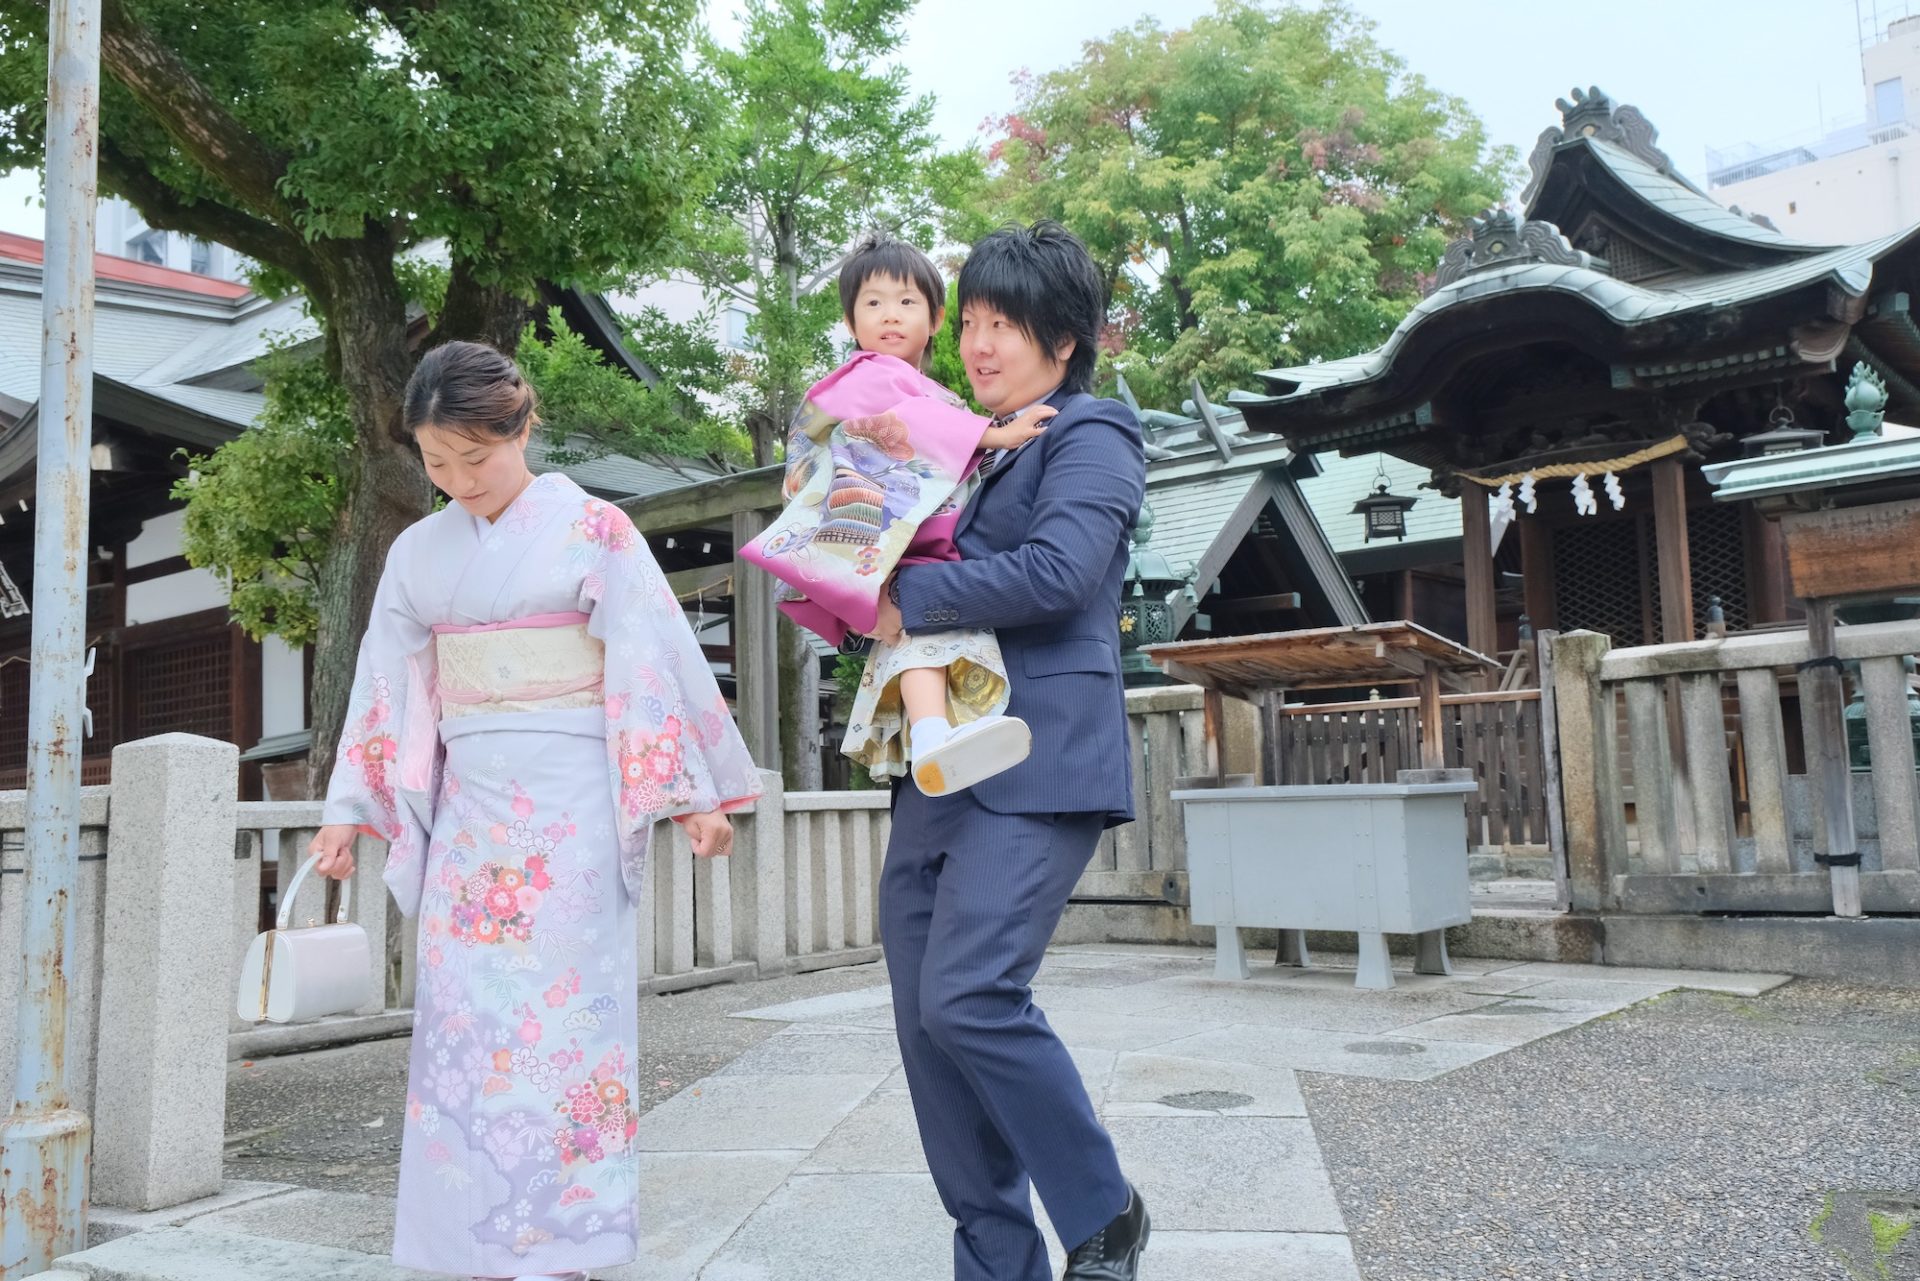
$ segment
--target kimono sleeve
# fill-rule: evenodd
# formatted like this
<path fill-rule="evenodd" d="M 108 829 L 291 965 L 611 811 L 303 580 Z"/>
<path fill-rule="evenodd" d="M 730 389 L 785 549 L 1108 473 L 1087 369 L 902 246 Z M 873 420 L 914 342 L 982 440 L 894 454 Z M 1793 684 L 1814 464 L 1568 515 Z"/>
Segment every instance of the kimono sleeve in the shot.
<path fill-rule="evenodd" d="M 361 641 L 349 706 L 323 808 L 323 824 L 353 824 L 365 834 L 390 843 L 384 879 L 403 913 L 412 917 L 419 908 L 440 756 L 436 711 L 432 705 L 431 628 L 412 610 L 407 593 L 407 532 L 393 546 L 378 585 L 366 633 Z"/>
<path fill-rule="evenodd" d="M 623 511 L 591 498 L 576 533 L 591 550 L 581 584 L 580 608 L 589 614 L 588 630 L 605 646 L 604 690 L 607 750 L 625 878 L 636 887 L 651 827 L 658 819 L 742 808 L 762 792 L 761 780 L 693 632 L 647 546 Z"/>

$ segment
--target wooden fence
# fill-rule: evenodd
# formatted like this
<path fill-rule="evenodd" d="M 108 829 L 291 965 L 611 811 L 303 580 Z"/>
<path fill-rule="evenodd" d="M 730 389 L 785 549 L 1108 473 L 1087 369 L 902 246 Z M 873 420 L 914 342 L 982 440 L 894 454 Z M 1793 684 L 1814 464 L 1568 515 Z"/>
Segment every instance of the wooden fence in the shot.
<path fill-rule="evenodd" d="M 1920 623 L 1898 622 L 1843 628 L 1837 634 L 1837 655 L 1857 668 L 1873 769 L 1850 772 L 1848 795 L 1824 796 L 1817 778 L 1789 773 L 1786 743 L 1800 704 L 1789 682 L 1813 654 L 1806 632 L 1768 633 L 1680 644 L 1612 650 L 1607 637 L 1576 631 L 1553 642 L 1574 907 L 1660 913 L 1759 912 L 1828 913 L 1833 900 L 1824 854 L 1860 854 L 1862 905 L 1869 913 L 1920 911 L 1920 802 L 1908 700 L 1907 658 L 1920 650 Z M 1855 815 L 1858 851 L 1826 851 L 1822 815 L 1829 804 L 1849 805 Z M 1624 783 L 1623 747 L 1634 763 L 1631 794 Z M 1730 693 L 1739 714 L 1726 715 Z"/>
<path fill-rule="evenodd" d="M 1480 788 L 1469 800 L 1469 835 L 1477 844 L 1492 848 L 1548 845 L 1546 793 L 1539 689 L 1442 696 L 1446 767 L 1472 770 Z M 1400 698 L 1353 703 L 1287 706 L 1281 719 L 1283 784 L 1370 783 L 1392 782 L 1399 771 L 1419 766 L 1418 699 Z"/>

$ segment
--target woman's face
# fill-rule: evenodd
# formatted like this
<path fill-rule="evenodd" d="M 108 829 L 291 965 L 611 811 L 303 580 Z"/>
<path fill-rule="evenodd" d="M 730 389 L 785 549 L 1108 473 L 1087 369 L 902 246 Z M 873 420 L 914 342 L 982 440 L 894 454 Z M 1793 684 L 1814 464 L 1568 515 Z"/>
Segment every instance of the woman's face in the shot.
<path fill-rule="evenodd" d="M 1067 361 L 1075 346 L 1069 339 L 1054 353 L 1037 344 L 1032 336 L 995 308 L 973 300 L 961 309 L 959 349 L 976 400 L 993 415 L 1021 411 L 1044 397 L 1065 379 Z"/>
<path fill-rule="evenodd" d="M 497 518 L 517 498 L 530 478 L 524 455 L 529 433 L 526 429 L 512 439 L 480 440 L 430 424 L 417 429 L 416 438 L 430 480 L 441 491 L 475 517 L 490 521 Z"/>

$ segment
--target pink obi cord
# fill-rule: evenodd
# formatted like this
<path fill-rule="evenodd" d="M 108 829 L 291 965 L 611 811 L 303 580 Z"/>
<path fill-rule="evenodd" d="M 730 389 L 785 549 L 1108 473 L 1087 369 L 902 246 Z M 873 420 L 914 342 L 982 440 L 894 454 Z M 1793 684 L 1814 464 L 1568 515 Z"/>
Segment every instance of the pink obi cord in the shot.
<path fill-rule="evenodd" d="M 475 705 L 491 702 L 529 702 L 546 700 L 588 690 L 597 690 L 603 687 L 603 675 L 597 674 L 572 680 L 529 684 L 496 691 L 456 690 L 440 685 L 435 692 L 441 701 L 462 705 Z M 520 629 L 562 628 L 583 625 L 590 621 L 589 615 L 581 612 L 556 612 L 486 624 L 466 625 L 438 624 L 430 628 L 434 634 L 466 635 Z"/>

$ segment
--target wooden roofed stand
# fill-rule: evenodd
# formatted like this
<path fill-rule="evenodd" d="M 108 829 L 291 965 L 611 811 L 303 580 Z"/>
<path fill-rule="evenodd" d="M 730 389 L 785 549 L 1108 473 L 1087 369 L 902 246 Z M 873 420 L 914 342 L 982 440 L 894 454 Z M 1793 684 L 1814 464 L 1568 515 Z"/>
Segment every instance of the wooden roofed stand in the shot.
<path fill-rule="evenodd" d="M 1477 789 L 1470 772 L 1446 770 L 1440 698 L 1443 685 L 1464 691 L 1497 667 L 1494 661 L 1413 623 L 1388 622 L 1153 646 L 1143 651 L 1172 677 L 1203 689 L 1210 776 L 1190 780 L 1173 798 L 1183 803 L 1188 838 L 1192 921 L 1217 927 L 1217 976 L 1245 978 L 1249 973 L 1238 930 L 1247 925 L 1282 929 L 1281 961 L 1309 965 L 1304 936 L 1307 929 L 1353 930 L 1359 937 L 1358 988 L 1386 989 L 1394 985 L 1385 934 L 1414 934 L 1417 973 L 1449 973 L 1444 930 L 1471 920 L 1465 797 Z M 1419 692 L 1421 768 L 1401 772 L 1392 783 L 1284 786 L 1279 725 L 1288 692 L 1413 683 Z M 1229 785 L 1220 739 L 1227 695 L 1254 703 L 1261 711 L 1263 780 L 1257 785 Z"/>

